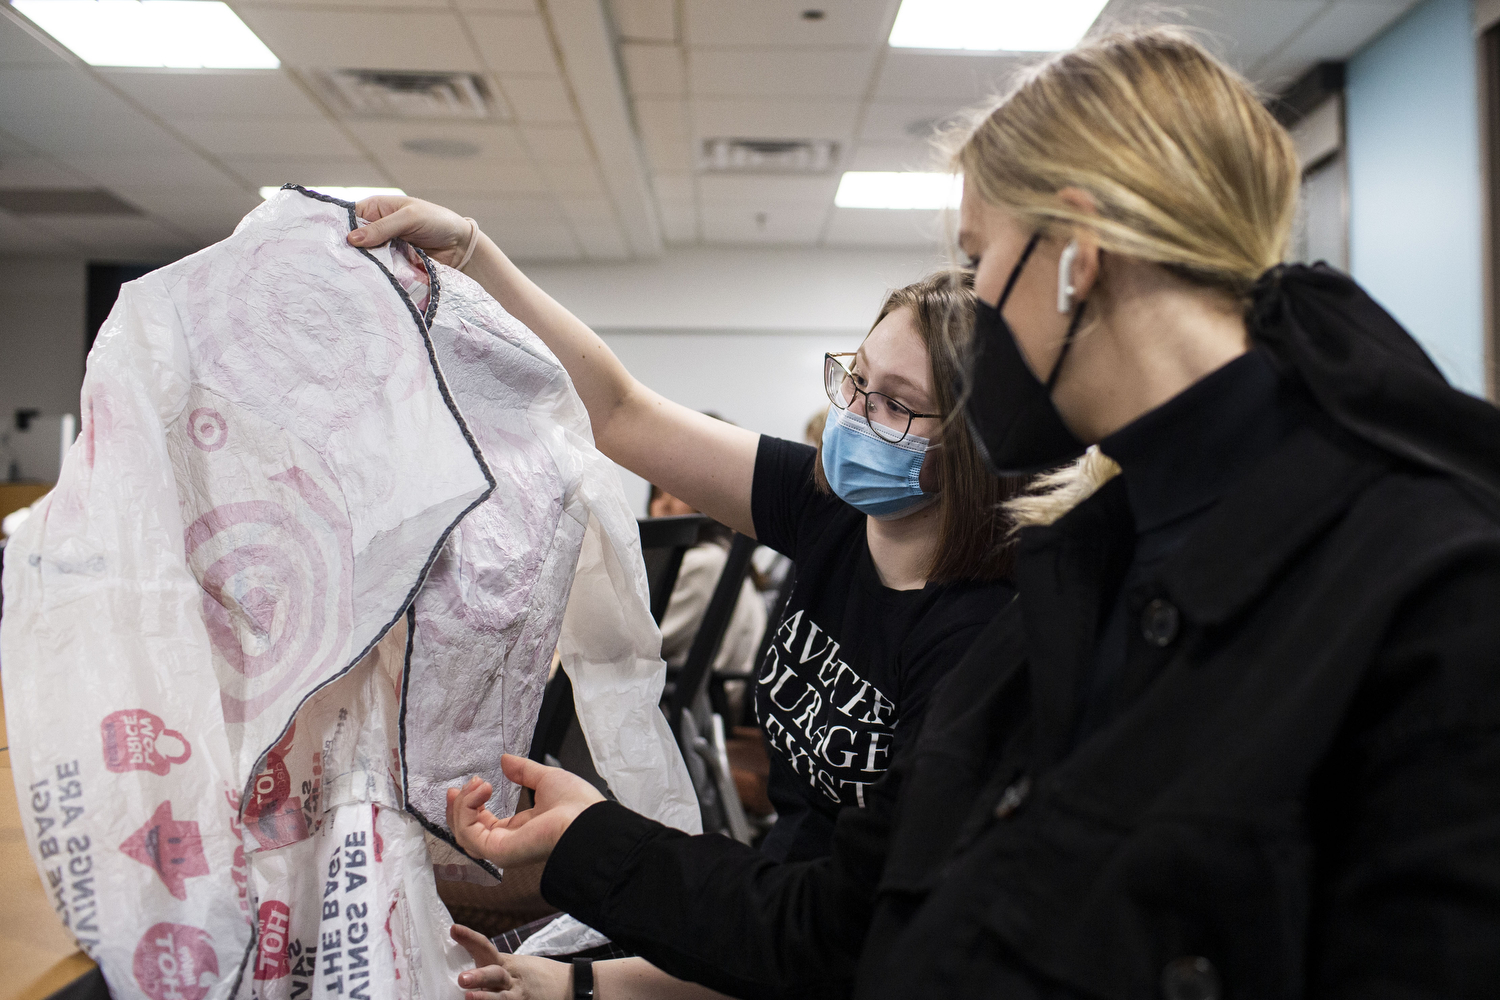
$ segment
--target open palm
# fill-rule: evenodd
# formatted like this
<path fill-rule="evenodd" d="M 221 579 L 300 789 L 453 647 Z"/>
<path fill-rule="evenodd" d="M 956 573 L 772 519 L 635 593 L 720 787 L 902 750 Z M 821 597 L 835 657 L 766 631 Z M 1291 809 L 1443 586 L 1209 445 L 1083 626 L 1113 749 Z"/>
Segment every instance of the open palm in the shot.
<path fill-rule="evenodd" d="M 497 818 L 484 806 L 493 792 L 492 784 L 475 776 L 461 788 L 450 788 L 447 793 L 447 821 L 459 845 L 470 854 L 487 859 L 502 868 L 546 860 L 568 826 L 584 809 L 603 800 L 603 796 L 585 780 L 559 768 L 551 768 L 511 754 L 502 756 L 502 770 L 511 781 L 534 790 L 535 806 L 506 819 Z"/>

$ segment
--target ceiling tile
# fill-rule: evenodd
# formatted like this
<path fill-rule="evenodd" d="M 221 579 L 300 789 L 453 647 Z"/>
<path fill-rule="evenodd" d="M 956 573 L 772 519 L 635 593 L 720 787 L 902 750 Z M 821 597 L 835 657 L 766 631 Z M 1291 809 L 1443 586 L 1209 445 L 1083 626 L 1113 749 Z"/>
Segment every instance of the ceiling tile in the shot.
<path fill-rule="evenodd" d="M 675 0 L 609 0 L 609 9 L 617 31 L 622 39 L 633 41 L 644 41 L 672 43 L 678 41 L 676 19 Z"/>
<path fill-rule="evenodd" d="M 103 78 L 154 113 L 167 120 L 190 118 L 320 118 L 324 114 L 284 70 L 223 71 L 108 70 L 102 72 Z"/>
<path fill-rule="evenodd" d="M 638 129 L 653 170 L 657 172 L 690 171 L 696 168 L 696 157 L 693 150 L 692 134 L 685 102 L 673 100 L 636 100 L 635 113 Z"/>
<path fill-rule="evenodd" d="M 675 201 L 659 200 L 658 205 L 664 238 L 670 243 L 681 244 L 697 242 L 698 237 L 697 205 L 690 201 Z"/>
<path fill-rule="evenodd" d="M 416 155 L 401 145 L 408 141 L 437 140 L 465 142 L 478 148 L 477 159 L 501 161 L 524 160 L 527 156 L 515 126 L 485 122 L 429 122 L 349 119 L 344 123 L 377 158 L 396 157 L 412 157 Z"/>
<path fill-rule="evenodd" d="M 664 174 L 656 174 L 652 179 L 653 190 L 657 198 L 664 201 L 680 201 L 691 202 L 697 197 L 696 178 L 691 174 Z"/>
<path fill-rule="evenodd" d="M 835 208 L 824 241 L 826 245 L 849 246 L 907 246 L 937 249 L 947 246 L 949 241 L 946 235 L 950 228 L 956 228 L 956 215 L 940 211 L 894 211 L 875 209 Z"/>
<path fill-rule="evenodd" d="M 859 105 L 854 101 L 774 99 L 735 100 L 729 99 L 695 99 L 688 103 L 695 134 L 701 138 L 722 137 L 785 139 L 824 138 L 847 141 L 852 132 Z"/>
<path fill-rule="evenodd" d="M 936 136 L 939 130 L 946 124 L 959 124 L 971 117 L 959 111 L 952 102 L 908 102 L 872 101 L 867 105 L 860 131 L 860 139 L 867 142 L 892 143 L 922 142 Z"/>
<path fill-rule="evenodd" d="M 565 198 L 558 201 L 565 216 L 571 221 L 577 223 L 595 223 L 613 221 L 617 218 L 613 204 L 606 198 Z"/>
<path fill-rule="evenodd" d="M 335 125 L 323 118 L 255 119 L 239 120 L 223 119 L 182 119 L 174 126 L 188 139 L 215 156 L 287 156 L 314 155 L 322 157 L 356 157 L 363 154 Z"/>
<path fill-rule="evenodd" d="M 1250 75 L 1258 84 L 1277 90 L 1291 83 L 1315 63 L 1324 60 L 1345 60 L 1414 6 L 1419 0 L 1343 0 L 1328 8 L 1287 44 L 1252 67 Z"/>
<path fill-rule="evenodd" d="M 196 154 L 184 150 L 176 155 L 131 153 L 108 156 L 76 156 L 69 159 L 70 165 L 99 184 L 110 187 L 169 188 L 188 188 L 226 191 L 242 190 L 239 181 Z"/>
<path fill-rule="evenodd" d="M 511 13 L 535 13 L 537 9 L 536 0 L 455 0 L 455 5 L 461 10 L 468 11 L 472 10 Z"/>
<path fill-rule="evenodd" d="M 860 143 L 843 160 L 840 167 L 845 170 L 872 171 L 945 171 L 947 167 L 943 153 L 929 143 L 910 142 L 882 144 Z"/>
<path fill-rule="evenodd" d="M 8 133 L 39 149 L 59 155 L 77 153 L 158 152 L 182 148 L 176 140 L 105 87 L 77 68 L 60 66 L 55 68 L 19 67 L 0 67 L 0 120 Z"/>
<path fill-rule="evenodd" d="M 855 98 L 863 96 L 868 89 L 877 49 L 745 49 L 693 48 L 688 51 L 688 76 L 690 93 L 696 97 L 782 97 Z"/>
<path fill-rule="evenodd" d="M 630 258 L 630 252 L 617 223 L 599 223 L 574 224 L 574 233 L 584 252 L 586 258 L 592 260 L 626 260 Z"/>
<path fill-rule="evenodd" d="M 361 10 L 356 16 L 348 11 L 279 8 L 241 5 L 236 8 L 246 22 L 286 65 L 297 67 L 453 71 L 476 71 L 482 68 L 455 14 L 440 10 L 416 11 Z"/>
<path fill-rule="evenodd" d="M 482 57 L 493 72 L 504 75 L 517 74 L 533 74 L 556 75 L 558 71 L 550 36 L 541 17 L 534 15 L 504 15 L 470 14 L 466 17 Z"/>
<path fill-rule="evenodd" d="M 461 215 L 475 218 L 486 231 L 504 249 L 501 233 L 508 227 L 525 225 L 536 226 L 550 225 L 566 228 L 566 220 L 553 197 L 497 197 L 463 191 L 434 190 L 429 193 L 431 199 Z"/>
<path fill-rule="evenodd" d="M 560 164 L 548 162 L 543 173 L 543 178 L 549 190 L 560 196 L 604 197 L 606 193 L 603 183 L 593 163 Z"/>
<path fill-rule="evenodd" d="M 877 99 L 933 101 L 947 105 L 951 113 L 967 105 L 991 103 L 991 99 L 1004 93 L 1016 72 L 1046 57 L 933 52 L 890 49 L 886 55 L 875 93 Z"/>
<path fill-rule="evenodd" d="M 88 188 L 96 186 L 96 182 L 53 158 L 22 153 L 0 152 L 0 188 Z"/>
<path fill-rule="evenodd" d="M 514 111 L 517 121 L 525 123 L 555 123 L 570 122 L 574 120 L 571 98 L 562 80 L 557 77 L 515 77 L 501 79 L 501 85 Z"/>
<path fill-rule="evenodd" d="M 47 220 L 33 217 L 20 218 L 0 210 L 0 245 L 26 247 L 28 255 L 83 255 L 82 248 L 74 241 L 52 232 L 47 225 Z"/>
<path fill-rule="evenodd" d="M 741 46 L 802 46 L 819 47 L 845 45 L 872 47 L 884 44 L 896 12 L 897 0 L 820 0 L 815 6 L 826 14 L 821 20 L 806 21 L 801 14 L 810 7 L 807 0 L 757 0 L 753 2 L 726 3 L 722 0 L 684 0 L 683 11 L 685 33 L 689 45 Z"/>
<path fill-rule="evenodd" d="M 65 60 L 24 28 L 4 16 L 0 16 L 0 65 L 66 65 Z"/>
<path fill-rule="evenodd" d="M 710 243 L 739 243 L 785 245 L 811 245 L 817 243 L 827 211 L 809 211 L 806 205 L 775 205 L 758 208 L 735 204 L 703 204 L 701 208 L 701 227 L 704 241 Z"/>
<path fill-rule="evenodd" d="M 567 221 L 551 198 L 526 199 L 514 198 L 505 199 L 487 198 L 466 193 L 437 191 L 428 193 L 431 199 L 465 216 L 474 218 L 481 228 L 514 260 L 569 260 L 581 258 L 581 251 Z"/>
<path fill-rule="evenodd" d="M 507 232 L 506 253 L 513 259 L 523 263 L 530 262 L 572 261 L 581 259 L 583 255 L 571 231 L 564 227 L 514 227 Z"/>
<path fill-rule="evenodd" d="M 1327 6 L 1327 0 L 1216 0 L 1211 4 L 1190 5 L 1170 12 L 1154 4 L 1153 0 L 1132 0 L 1126 7 L 1140 8 L 1138 20 L 1146 22 L 1167 22 L 1196 28 L 1195 37 L 1235 68 L 1244 72 L 1281 48 Z"/>
<path fill-rule="evenodd" d="M 637 97 L 680 97 L 686 95 L 686 73 L 681 49 L 673 45 L 659 44 L 626 43 L 619 46 L 630 93 Z"/>
<path fill-rule="evenodd" d="M 394 177 L 399 187 L 414 196 L 426 197 L 429 190 L 441 190 L 493 195 L 542 194 L 548 190 L 541 174 L 530 162 L 522 160 L 499 161 L 474 159 L 444 160 L 428 158 L 384 158 L 381 163 Z"/>
<path fill-rule="evenodd" d="M 582 130 L 575 126 L 524 126 L 521 135 L 540 164 L 594 164 L 593 154 Z"/>
<path fill-rule="evenodd" d="M 263 201 L 258 195 L 238 190 L 215 192 L 120 187 L 114 189 L 120 196 L 156 218 L 209 242 L 215 242 L 227 238 L 241 219 Z"/>
<path fill-rule="evenodd" d="M 226 165 L 253 187 L 278 186 L 288 182 L 311 186 L 323 185 L 346 186 L 390 186 L 390 182 L 379 170 L 362 158 L 329 159 L 325 158 L 284 156 L 280 157 L 225 157 Z"/>
<path fill-rule="evenodd" d="M 796 177 L 757 175 L 723 175 L 709 174 L 698 177 L 699 196 L 702 203 L 717 202 L 789 205 L 814 205 L 820 207 L 831 205 L 839 180 L 839 176 Z"/>
<path fill-rule="evenodd" d="M 71 218 L 52 217 L 46 221 L 47 228 L 58 235 L 80 244 L 92 258 L 120 261 L 163 262 L 174 260 L 201 248 L 201 241 L 189 234 L 177 232 L 150 218 L 106 217 Z"/>

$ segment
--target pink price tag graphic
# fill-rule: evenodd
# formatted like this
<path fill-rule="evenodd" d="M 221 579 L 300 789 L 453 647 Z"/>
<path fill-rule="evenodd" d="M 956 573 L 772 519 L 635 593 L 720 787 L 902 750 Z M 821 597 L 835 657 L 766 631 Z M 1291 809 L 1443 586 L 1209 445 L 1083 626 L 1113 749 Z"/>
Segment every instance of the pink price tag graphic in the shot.
<path fill-rule="evenodd" d="M 145 709 L 128 709 L 110 713 L 100 722 L 105 764 L 110 771 L 120 773 L 136 770 L 150 771 L 160 776 L 166 775 L 171 765 L 184 763 L 191 756 L 191 746 L 181 733 L 166 728 L 161 718 Z"/>

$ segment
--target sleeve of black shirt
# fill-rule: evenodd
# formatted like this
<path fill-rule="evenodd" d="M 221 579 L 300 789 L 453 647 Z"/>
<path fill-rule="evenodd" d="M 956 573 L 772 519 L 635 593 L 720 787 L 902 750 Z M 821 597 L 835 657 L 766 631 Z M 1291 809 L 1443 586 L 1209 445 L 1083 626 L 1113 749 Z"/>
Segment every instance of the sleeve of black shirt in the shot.
<path fill-rule="evenodd" d="M 555 848 L 543 873 L 542 897 L 673 975 L 741 998 L 842 998 L 851 993 L 857 960 L 869 926 L 873 890 L 882 871 L 909 755 L 903 755 L 870 791 L 868 808 L 843 810 L 836 826 L 831 856 L 810 862 L 777 864 L 749 846 L 718 835 L 688 836 L 609 802 L 592 805 L 573 822 Z"/>
<path fill-rule="evenodd" d="M 794 560 L 809 517 L 837 499 L 819 492 L 813 477 L 813 464 L 816 460 L 816 448 L 763 434 L 759 441 L 752 487 L 752 518 L 758 541 Z"/>

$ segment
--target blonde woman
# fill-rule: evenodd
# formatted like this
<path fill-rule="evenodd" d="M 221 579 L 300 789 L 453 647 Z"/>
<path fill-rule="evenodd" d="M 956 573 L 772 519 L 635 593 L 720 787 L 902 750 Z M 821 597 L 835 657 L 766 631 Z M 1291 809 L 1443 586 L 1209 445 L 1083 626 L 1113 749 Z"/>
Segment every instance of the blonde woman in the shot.
<path fill-rule="evenodd" d="M 537 808 L 504 822 L 478 811 L 483 785 L 449 793 L 460 841 L 501 863 L 548 858 L 541 889 L 548 899 L 677 975 L 736 996 L 982 997 L 1484 997 L 1500 979 L 1500 413 L 1449 388 L 1410 337 L 1348 278 L 1327 268 L 1284 267 L 1299 175 L 1291 142 L 1242 81 L 1183 35 L 1159 31 L 1109 37 L 1044 63 L 977 125 L 957 156 L 965 177 L 960 243 L 975 260 L 979 305 L 967 416 L 997 471 L 1055 466 L 1098 444 L 1074 473 L 1053 478 L 1060 495 L 1031 503 L 1017 553 L 1018 600 L 995 619 L 935 695 L 922 728 L 860 811 L 843 814 L 828 861 L 779 867 L 715 838 L 685 838 L 604 801 L 573 777 L 507 757 L 506 772 L 536 789 Z"/>

